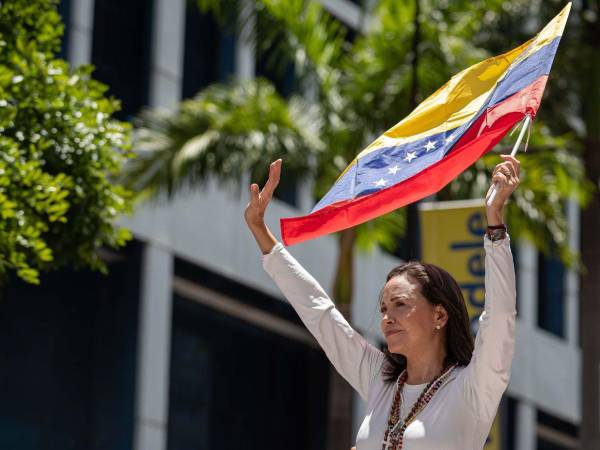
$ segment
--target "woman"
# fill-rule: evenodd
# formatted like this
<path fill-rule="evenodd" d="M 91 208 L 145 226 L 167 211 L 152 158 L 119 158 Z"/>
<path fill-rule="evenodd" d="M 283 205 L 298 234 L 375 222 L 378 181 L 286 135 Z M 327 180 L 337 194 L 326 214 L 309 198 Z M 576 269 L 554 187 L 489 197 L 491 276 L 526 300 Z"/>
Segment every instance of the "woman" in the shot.
<path fill-rule="evenodd" d="M 271 164 L 268 182 L 262 190 L 255 183 L 250 186 L 251 199 L 245 210 L 245 219 L 263 254 L 263 266 L 290 302 L 338 371 L 366 401 L 366 415 L 357 435 L 356 450 L 478 450 L 483 448 L 502 395 L 508 383 L 513 355 L 516 294 L 513 262 L 503 217 L 504 204 L 519 183 L 519 162 L 513 157 L 502 155 L 504 161 L 495 167 L 492 179 L 498 191 L 491 205 L 486 206 L 488 228 L 484 239 L 485 255 L 485 308 L 479 320 L 479 330 L 473 347 L 465 303 L 457 283 L 446 271 L 433 265 L 410 262 L 393 269 L 388 275 L 380 297 L 381 329 L 387 344 L 386 352 L 379 351 L 353 330 L 321 287 L 275 238 L 263 221 L 266 208 L 279 181 L 282 161 L 278 160 Z"/>

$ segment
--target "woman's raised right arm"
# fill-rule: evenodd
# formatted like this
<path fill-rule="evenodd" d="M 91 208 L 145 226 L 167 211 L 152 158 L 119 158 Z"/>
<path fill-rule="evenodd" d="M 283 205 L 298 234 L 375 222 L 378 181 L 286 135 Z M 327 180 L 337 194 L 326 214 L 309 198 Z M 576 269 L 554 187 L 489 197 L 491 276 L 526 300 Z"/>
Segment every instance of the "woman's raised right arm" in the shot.
<path fill-rule="evenodd" d="M 260 193 L 257 184 L 252 184 L 250 188 L 251 197 L 245 212 L 245 219 L 263 254 L 262 259 L 264 269 L 272 278 L 298 314 L 304 324 L 320 345 L 335 368 L 353 387 L 363 398 L 367 400 L 369 386 L 380 367 L 383 360 L 383 354 L 369 343 L 351 327 L 319 284 L 277 240 L 264 223 L 264 213 L 278 183 L 281 169 L 281 159 L 271 164 L 268 181 Z"/>

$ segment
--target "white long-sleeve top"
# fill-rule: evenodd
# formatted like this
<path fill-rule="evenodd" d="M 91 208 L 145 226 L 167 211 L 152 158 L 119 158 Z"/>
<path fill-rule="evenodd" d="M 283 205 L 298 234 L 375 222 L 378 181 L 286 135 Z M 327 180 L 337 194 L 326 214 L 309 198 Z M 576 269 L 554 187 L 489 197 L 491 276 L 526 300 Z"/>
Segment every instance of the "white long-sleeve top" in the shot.
<path fill-rule="evenodd" d="M 514 334 L 516 310 L 516 294 L 514 268 L 508 237 L 492 243 L 486 236 L 484 240 L 485 253 L 485 306 L 480 318 L 473 356 L 469 364 L 456 369 L 404 433 L 404 450 L 482 450 L 503 393 L 509 381 L 514 349 Z M 316 339 L 337 371 L 345 378 L 366 402 L 366 414 L 355 441 L 357 450 L 381 450 L 396 384 L 384 382 L 381 371 L 384 355 L 351 327 L 319 284 L 290 254 L 281 243 L 277 243 L 269 253 L 263 256 L 263 267 L 272 278 L 299 315 L 304 324 Z M 403 391 L 405 402 L 411 407 L 425 385 L 405 385 Z"/>

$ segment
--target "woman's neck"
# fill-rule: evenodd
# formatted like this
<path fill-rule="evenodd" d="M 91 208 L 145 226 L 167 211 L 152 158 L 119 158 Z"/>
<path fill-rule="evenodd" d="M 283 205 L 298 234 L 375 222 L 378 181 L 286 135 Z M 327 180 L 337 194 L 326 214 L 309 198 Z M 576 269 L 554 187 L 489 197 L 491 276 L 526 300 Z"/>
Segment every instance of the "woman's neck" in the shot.
<path fill-rule="evenodd" d="M 438 351 L 431 354 L 425 354 L 418 357 L 407 358 L 407 378 L 406 383 L 409 384 L 414 385 L 427 383 L 433 380 L 440 373 L 443 368 L 446 357 L 446 351 Z"/>

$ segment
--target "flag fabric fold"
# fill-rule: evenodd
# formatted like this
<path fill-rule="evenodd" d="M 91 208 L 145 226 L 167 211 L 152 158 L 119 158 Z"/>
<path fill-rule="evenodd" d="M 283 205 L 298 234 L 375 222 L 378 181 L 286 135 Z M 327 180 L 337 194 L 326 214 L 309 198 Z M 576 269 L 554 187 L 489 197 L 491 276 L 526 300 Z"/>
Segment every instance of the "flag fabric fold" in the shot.
<path fill-rule="evenodd" d="M 306 216 L 280 219 L 282 241 L 287 246 L 357 225 L 423 198 L 440 190 L 483 155 L 494 147 L 511 128 L 528 114 L 533 118 L 539 108 L 546 83 L 570 10 L 570 2 L 536 37 L 507 53 L 487 59 L 460 72 L 418 106 L 411 114 L 380 136 L 358 155 L 340 175 L 330 190 Z"/>

